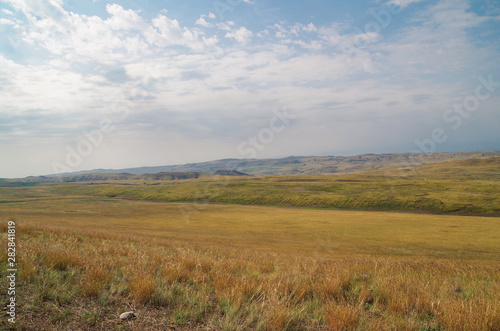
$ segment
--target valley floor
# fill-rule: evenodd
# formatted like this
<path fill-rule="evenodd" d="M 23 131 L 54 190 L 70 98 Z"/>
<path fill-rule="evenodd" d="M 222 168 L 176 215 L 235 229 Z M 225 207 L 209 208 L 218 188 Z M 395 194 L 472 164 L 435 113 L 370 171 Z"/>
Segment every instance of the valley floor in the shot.
<path fill-rule="evenodd" d="M 500 218 L 377 212 L 319 210 L 223 205 L 202 205 L 194 213 L 188 204 L 165 203 L 112 199 L 67 197 L 55 200 L 47 199 L 17 206 L 2 206 L 2 216 L 16 220 L 19 271 L 17 282 L 18 317 L 17 326 L 22 329 L 89 330 L 375 330 L 498 330 L 500 326 L 500 298 L 494 293 L 500 293 Z M 5 252 L 2 257 L 1 292 L 6 295 L 7 256 Z M 119 313 L 130 310 L 137 311 L 137 319 L 130 321 L 119 321 Z M 3 220 L 2 242 L 7 242 L 6 224 Z"/>

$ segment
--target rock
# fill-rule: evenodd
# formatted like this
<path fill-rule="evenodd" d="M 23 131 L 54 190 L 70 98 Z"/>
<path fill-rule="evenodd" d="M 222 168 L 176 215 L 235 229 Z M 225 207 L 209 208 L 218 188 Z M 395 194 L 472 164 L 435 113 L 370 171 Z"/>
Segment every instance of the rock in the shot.
<path fill-rule="evenodd" d="M 127 320 L 134 319 L 136 317 L 134 312 L 132 311 L 128 311 L 130 312 L 125 312 L 120 315 L 120 319 L 123 320 Z"/>

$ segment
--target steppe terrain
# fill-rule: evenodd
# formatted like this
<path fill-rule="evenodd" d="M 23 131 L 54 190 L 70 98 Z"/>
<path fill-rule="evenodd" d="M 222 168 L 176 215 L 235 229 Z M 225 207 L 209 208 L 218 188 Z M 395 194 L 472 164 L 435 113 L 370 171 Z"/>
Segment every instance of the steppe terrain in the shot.
<path fill-rule="evenodd" d="M 18 276 L 17 281 L 18 329 L 42 330 L 276 330 L 500 330 L 500 157 L 435 163 L 419 166 L 325 175 L 227 176 L 206 174 L 187 178 L 100 178 L 71 182 L 4 182 L 0 190 L 0 207 L 3 242 L 7 242 L 7 220 L 16 222 Z M 7 253 L 4 249 L 0 257 L 2 265 L 1 285 L 2 297 L 6 298 Z M 137 319 L 120 322 L 119 313 L 136 310 Z"/>

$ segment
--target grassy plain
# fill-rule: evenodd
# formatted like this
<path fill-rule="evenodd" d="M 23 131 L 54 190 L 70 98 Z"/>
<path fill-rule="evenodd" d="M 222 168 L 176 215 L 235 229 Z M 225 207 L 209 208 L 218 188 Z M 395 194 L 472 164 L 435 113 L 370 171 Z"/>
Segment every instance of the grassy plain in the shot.
<path fill-rule="evenodd" d="M 19 272 L 17 282 L 18 328 L 56 330 L 364 330 L 500 330 L 500 218 L 495 216 L 498 211 L 499 166 L 484 161 L 479 164 L 455 163 L 444 166 L 435 165 L 395 171 L 390 175 L 376 171 L 353 175 L 314 177 L 292 177 L 218 178 L 157 183 L 66 184 L 0 188 L 0 211 L 2 219 L 2 241 L 7 243 L 6 220 L 16 219 Z M 440 208 L 406 208 L 422 193 L 426 198 L 441 201 Z M 378 196 L 384 192 L 407 204 L 394 204 L 400 212 L 379 211 L 393 208 L 381 203 Z M 6 252 L 2 250 L 0 290 L 6 303 Z M 119 312 L 137 310 L 137 320 L 119 322 Z M 353 200 L 352 205 L 318 204 L 318 201 L 338 201 L 337 196 Z M 466 211 L 454 209 L 457 205 L 470 205 Z M 298 204 L 300 200 L 315 196 L 309 203 Z M 195 190 L 206 193 L 206 197 L 197 197 Z M 457 212 L 482 216 L 456 216 Z M 0 327 L 8 326 L 5 318 L 0 321 Z M 338 209 L 367 209 L 376 211 Z"/>
<path fill-rule="evenodd" d="M 500 158 L 457 161 L 405 169 L 379 170 L 343 175 L 311 176 L 228 177 L 215 176 L 196 180 L 174 181 L 136 182 L 117 182 L 57 185 L 49 190 L 55 194 L 68 195 L 83 195 L 170 202 L 222 203 L 244 205 L 271 205 L 278 206 L 356 210 L 395 211 L 463 215 L 500 216 Z"/>

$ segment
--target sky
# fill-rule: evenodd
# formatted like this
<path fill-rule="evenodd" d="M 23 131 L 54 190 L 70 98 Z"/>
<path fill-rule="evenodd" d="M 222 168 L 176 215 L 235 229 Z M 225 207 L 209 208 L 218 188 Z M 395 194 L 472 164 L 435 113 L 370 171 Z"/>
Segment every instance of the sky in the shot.
<path fill-rule="evenodd" d="M 500 2 L 496 0 L 376 0 L 372 1 L 290 0 L 208 0 L 0 0 L 0 177 L 9 178 L 102 168 L 120 168 L 179 164 L 229 158 L 273 158 L 314 155 L 354 155 L 364 153 L 414 153 L 500 150 Z"/>

